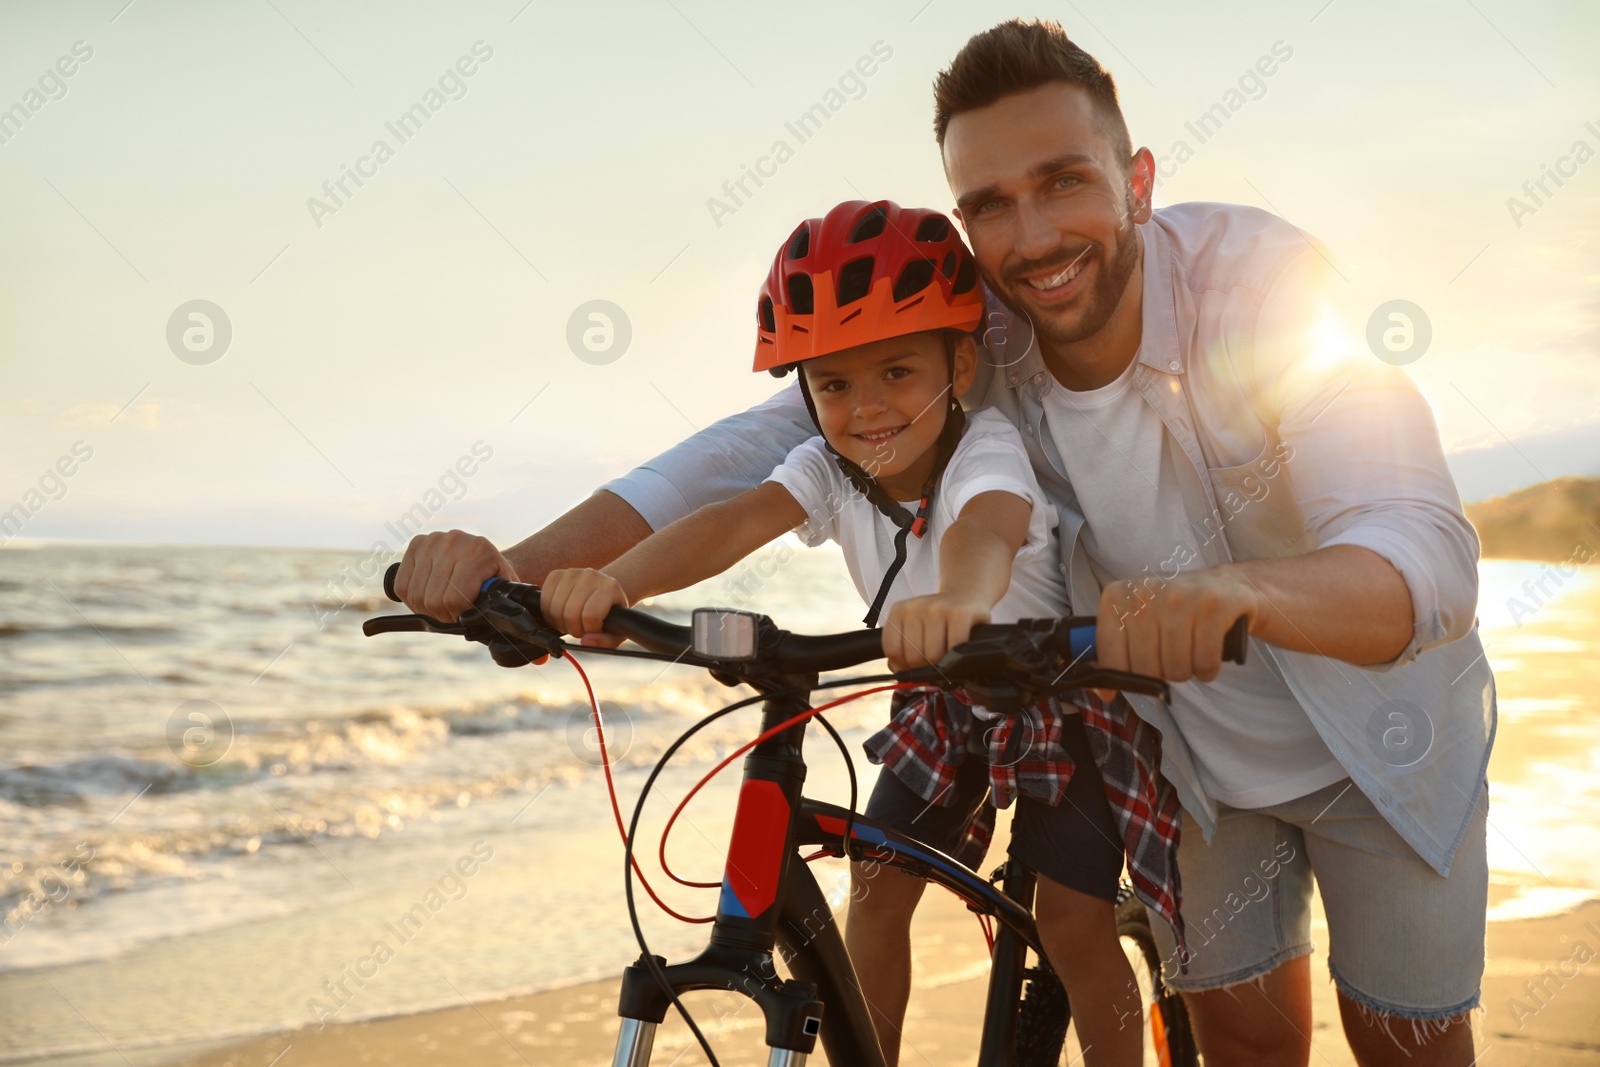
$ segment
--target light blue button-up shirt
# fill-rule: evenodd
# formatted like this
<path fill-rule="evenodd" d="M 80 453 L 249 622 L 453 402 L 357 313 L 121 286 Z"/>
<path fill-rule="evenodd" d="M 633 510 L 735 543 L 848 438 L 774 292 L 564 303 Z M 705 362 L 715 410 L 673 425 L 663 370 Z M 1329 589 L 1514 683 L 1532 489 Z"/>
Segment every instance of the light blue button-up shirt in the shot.
<path fill-rule="evenodd" d="M 1395 661 L 1371 668 L 1252 642 L 1252 654 L 1272 656 L 1296 701 L 1284 714 L 1306 714 L 1352 780 L 1426 862 L 1445 875 L 1484 784 L 1496 719 L 1494 684 L 1476 628 L 1478 542 L 1447 469 L 1431 411 L 1406 374 L 1366 353 L 1340 326 L 1325 293 L 1326 260 L 1305 234 L 1272 214 L 1228 204 L 1182 204 L 1159 210 L 1138 230 L 1143 246 L 1143 334 L 1133 385 L 1165 423 L 1188 514 L 1208 563 L 1293 556 L 1338 543 L 1364 546 L 1388 560 L 1406 581 L 1413 605 L 1413 640 Z M 760 483 L 794 446 L 816 433 L 796 387 L 791 386 L 763 404 L 726 418 L 603 488 L 628 501 L 654 529 Z M 1031 326 L 991 298 L 978 377 L 965 399 L 969 407 L 994 407 L 1019 427 L 1041 485 L 1060 515 L 1061 568 L 1077 611 L 1094 612 L 1100 594 L 1080 538 L 1084 520 L 1046 421 L 1042 399 L 1056 384 L 1033 341 Z M 1204 792 L 1173 711 L 1156 699 L 1134 696 L 1134 707 L 1163 734 L 1163 770 L 1209 840 L 1216 826 L 1216 804 Z"/>

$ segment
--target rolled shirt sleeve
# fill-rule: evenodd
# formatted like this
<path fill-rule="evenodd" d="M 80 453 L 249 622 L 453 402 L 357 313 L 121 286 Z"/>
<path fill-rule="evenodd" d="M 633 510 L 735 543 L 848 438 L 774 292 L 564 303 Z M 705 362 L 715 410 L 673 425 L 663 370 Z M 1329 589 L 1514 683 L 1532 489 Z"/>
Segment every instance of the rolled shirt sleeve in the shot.
<path fill-rule="evenodd" d="M 784 486 L 808 515 L 808 519 L 793 531 L 805 545 L 815 547 L 831 539 L 839 540 L 839 522 L 846 486 L 839 468 L 828 451 L 822 436 L 815 436 L 795 448 L 784 461 L 766 479 Z"/>
<path fill-rule="evenodd" d="M 1411 595 L 1414 633 L 1407 649 L 1380 670 L 1410 662 L 1422 651 L 1463 637 L 1473 628 L 1477 603 L 1479 539 L 1464 514 L 1459 495 L 1445 462 L 1432 410 L 1407 374 L 1375 358 L 1340 321 L 1326 295 L 1328 267 L 1310 248 L 1272 285 L 1261 306 L 1252 354 L 1258 394 L 1276 418 L 1280 438 L 1294 450 L 1287 466 L 1297 499 L 1319 547 L 1347 544 L 1366 548 L 1387 560 L 1401 575 Z"/>
<path fill-rule="evenodd" d="M 599 487 L 624 499 L 656 531 L 706 505 L 730 498 L 763 482 L 793 449 L 817 433 L 796 383 L 792 384 L 762 403 L 712 424 L 626 474 Z"/>

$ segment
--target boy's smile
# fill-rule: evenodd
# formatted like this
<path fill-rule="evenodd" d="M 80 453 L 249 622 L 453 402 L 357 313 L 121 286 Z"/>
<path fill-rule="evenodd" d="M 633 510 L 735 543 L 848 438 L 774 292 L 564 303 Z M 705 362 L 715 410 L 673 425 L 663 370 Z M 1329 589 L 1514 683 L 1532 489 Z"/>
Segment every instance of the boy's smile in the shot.
<path fill-rule="evenodd" d="M 916 500 L 936 462 L 935 446 L 946 417 L 951 389 L 959 396 L 970 386 L 975 370 L 977 352 L 969 336 L 956 342 L 953 383 L 944 338 L 935 330 L 865 344 L 806 361 L 802 366 L 824 438 L 843 456 L 860 466 L 898 500 Z"/>

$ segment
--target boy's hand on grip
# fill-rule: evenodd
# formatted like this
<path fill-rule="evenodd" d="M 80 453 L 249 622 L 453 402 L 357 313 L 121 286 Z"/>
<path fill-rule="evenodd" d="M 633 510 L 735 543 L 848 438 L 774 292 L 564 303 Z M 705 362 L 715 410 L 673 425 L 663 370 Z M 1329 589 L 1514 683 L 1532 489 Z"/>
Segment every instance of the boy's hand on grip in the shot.
<path fill-rule="evenodd" d="M 882 628 L 884 653 L 892 670 L 901 670 L 937 664 L 951 648 L 967 640 L 974 625 L 990 622 L 990 606 L 952 594 L 942 593 L 906 599 L 892 605 Z"/>
<path fill-rule="evenodd" d="M 550 625 L 589 644 L 604 644 L 614 648 L 618 641 L 603 633 L 604 620 L 614 606 L 630 606 L 625 591 L 615 578 L 598 570 L 587 568 L 551 570 L 541 588 L 540 611 Z"/>

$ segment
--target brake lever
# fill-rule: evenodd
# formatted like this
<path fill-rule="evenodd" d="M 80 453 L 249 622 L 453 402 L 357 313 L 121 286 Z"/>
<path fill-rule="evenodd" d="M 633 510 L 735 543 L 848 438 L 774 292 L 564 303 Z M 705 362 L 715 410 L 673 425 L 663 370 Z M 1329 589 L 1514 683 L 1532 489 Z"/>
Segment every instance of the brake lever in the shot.
<path fill-rule="evenodd" d="M 363 635 L 368 636 L 393 632 L 429 632 L 445 634 L 464 635 L 466 631 L 459 623 L 446 623 L 429 616 L 416 614 L 375 617 L 365 620 L 362 625 Z"/>
<path fill-rule="evenodd" d="M 898 679 L 908 682 L 961 687 L 974 702 L 996 711 L 1017 710 L 1048 695 L 1058 695 L 1076 689 L 1101 688 L 1152 696 L 1167 702 L 1171 688 L 1161 679 L 1063 659 L 1061 635 L 1066 621 L 1029 621 L 1003 635 L 974 628 L 975 637 L 952 648 L 936 666 L 897 672 Z"/>
<path fill-rule="evenodd" d="M 461 619 L 469 629 L 468 638 L 487 644 L 496 663 L 502 666 L 513 667 L 528 665 L 535 657 L 547 655 L 559 658 L 565 655 L 565 646 L 560 633 L 543 624 L 543 619 L 524 605 L 508 597 L 491 595 L 487 602 L 464 613 Z M 494 632 L 494 638 L 485 634 L 473 635 L 470 630 L 479 627 L 486 627 Z"/>
<path fill-rule="evenodd" d="M 505 596 L 491 596 L 486 603 L 468 609 L 452 624 L 422 614 L 385 616 L 364 620 L 362 628 L 365 636 L 396 632 L 428 632 L 460 636 L 467 640 L 487 645 L 496 664 L 507 667 L 524 666 L 543 656 L 562 657 L 565 653 L 561 634 L 549 628 L 526 606 Z"/>
<path fill-rule="evenodd" d="M 1081 670 L 1064 671 L 1061 677 L 1067 681 L 1061 683 L 1065 689 L 1112 689 L 1125 693 L 1133 693 L 1155 697 L 1165 702 L 1170 701 L 1170 687 L 1164 680 L 1129 672 L 1096 667 L 1088 667 Z"/>

